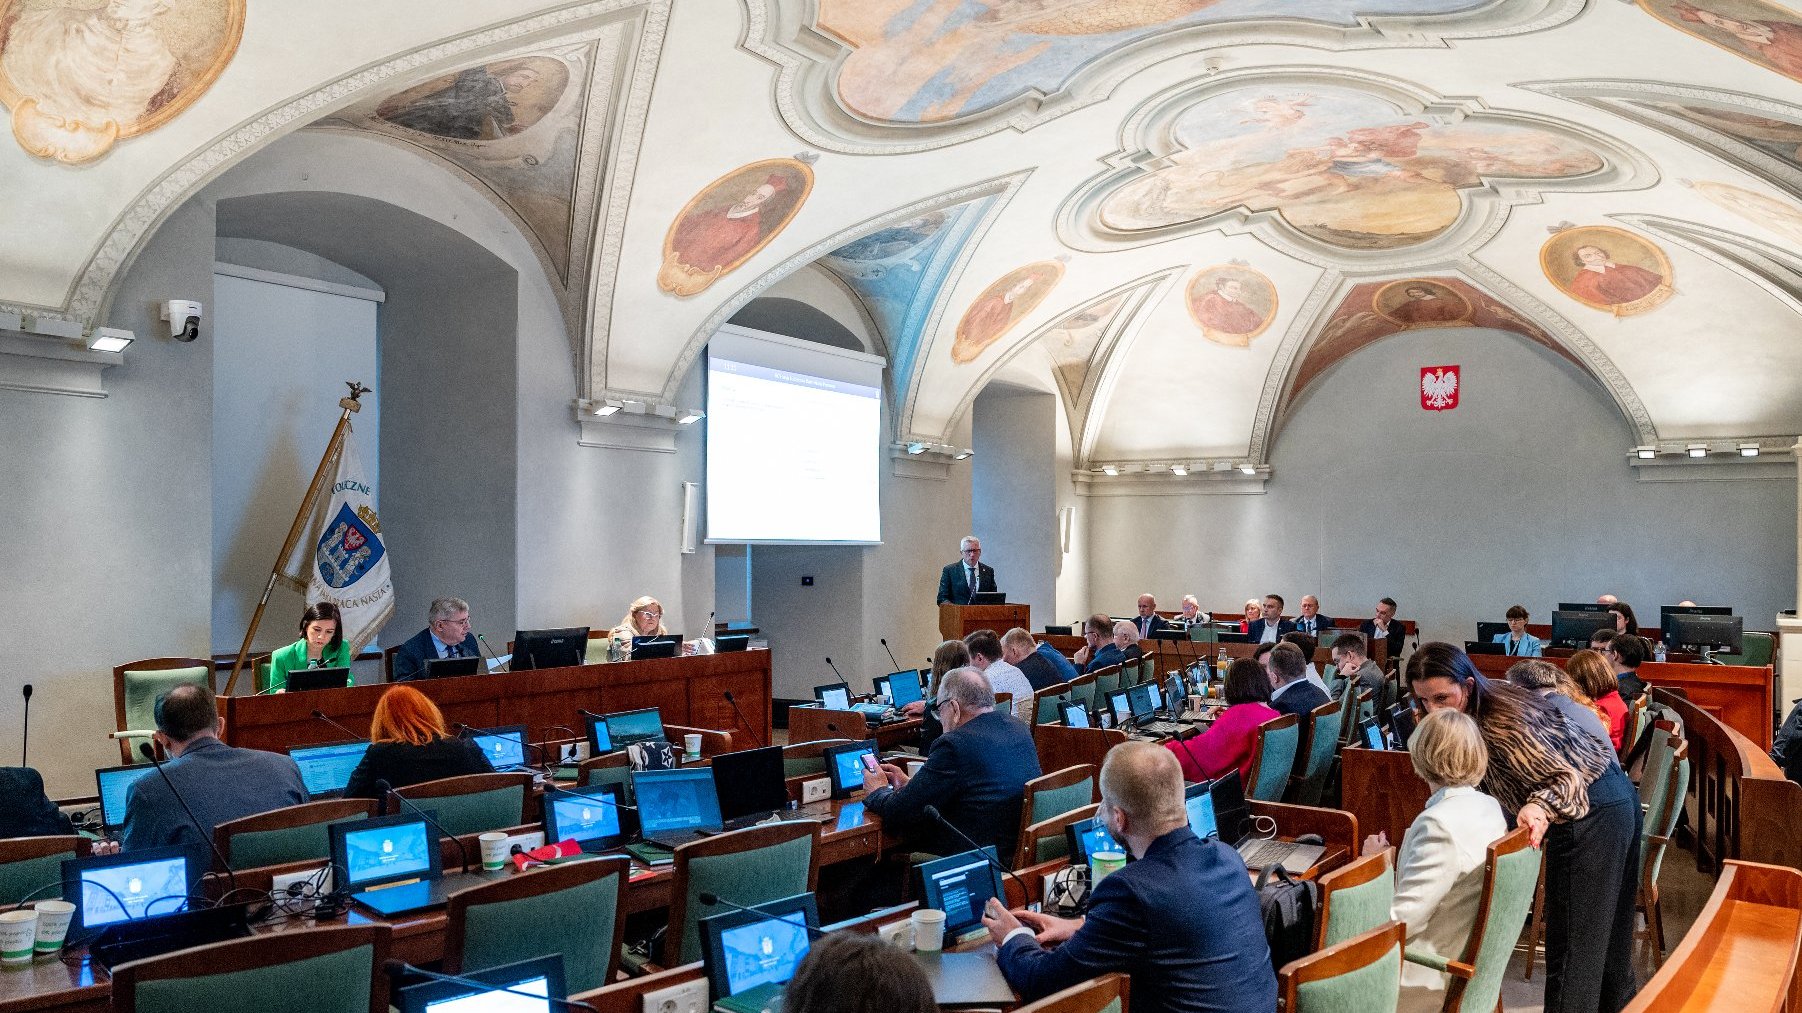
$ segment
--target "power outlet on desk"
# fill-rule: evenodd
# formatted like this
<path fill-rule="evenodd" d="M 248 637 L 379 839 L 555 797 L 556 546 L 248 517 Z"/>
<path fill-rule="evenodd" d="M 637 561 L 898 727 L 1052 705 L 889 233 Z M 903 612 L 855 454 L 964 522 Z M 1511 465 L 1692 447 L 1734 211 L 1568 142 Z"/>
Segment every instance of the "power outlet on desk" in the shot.
<path fill-rule="evenodd" d="M 529 851 L 541 847 L 546 843 L 544 831 L 517 834 L 511 836 L 505 841 L 509 855 L 513 846 L 517 845 L 523 850 Z"/>
<path fill-rule="evenodd" d="M 311 906 L 314 897 L 328 893 L 332 890 L 332 873 L 328 867 L 323 866 L 294 873 L 274 876 L 271 880 L 270 893 L 277 901 L 285 903 L 293 910 Z M 324 875 L 316 892 L 307 885 L 319 877 L 323 868 Z M 291 886 L 295 891 L 290 893 Z M 301 900 L 304 892 L 305 900 Z"/>
<path fill-rule="evenodd" d="M 807 804 L 828 799 L 831 794 L 831 778 L 817 778 L 802 782 L 802 804 Z"/>
<path fill-rule="evenodd" d="M 651 992 L 645 993 L 642 997 L 644 1013 L 705 1013 L 709 1005 L 710 989 L 705 977 Z"/>

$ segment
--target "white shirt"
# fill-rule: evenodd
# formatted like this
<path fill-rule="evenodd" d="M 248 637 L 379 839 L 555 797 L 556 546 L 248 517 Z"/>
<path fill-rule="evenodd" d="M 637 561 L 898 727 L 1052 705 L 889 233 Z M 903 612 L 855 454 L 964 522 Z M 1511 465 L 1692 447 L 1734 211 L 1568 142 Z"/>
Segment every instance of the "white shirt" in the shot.
<path fill-rule="evenodd" d="M 1280 624 L 1280 620 L 1276 622 L 1266 621 L 1263 628 L 1261 636 L 1260 643 L 1275 643 L 1278 639 L 1278 627 Z"/>
<path fill-rule="evenodd" d="M 1272 703 L 1284 693 L 1291 688 L 1300 684 L 1308 680 L 1304 678 L 1294 680 L 1286 683 L 1274 689 L 1271 694 L 1270 699 Z"/>
<path fill-rule="evenodd" d="M 1487 847 L 1507 832 L 1506 820 L 1496 800 L 1472 787 L 1447 787 L 1434 792 L 1424 810 L 1405 833 L 1398 851 L 1392 917 L 1407 924 L 1406 947 L 1452 959 L 1460 957 L 1473 929 L 1482 888 Z M 1405 962 L 1402 974 L 1403 1009 L 1439 1008 L 1447 976 L 1423 965 Z"/>
<path fill-rule="evenodd" d="M 1015 717 L 1030 724 L 1034 701 L 1033 696 L 1034 692 L 1030 682 L 1021 670 L 1004 660 L 990 662 L 984 673 L 987 677 L 995 693 L 1011 693 L 1013 697 L 1013 712 Z"/>

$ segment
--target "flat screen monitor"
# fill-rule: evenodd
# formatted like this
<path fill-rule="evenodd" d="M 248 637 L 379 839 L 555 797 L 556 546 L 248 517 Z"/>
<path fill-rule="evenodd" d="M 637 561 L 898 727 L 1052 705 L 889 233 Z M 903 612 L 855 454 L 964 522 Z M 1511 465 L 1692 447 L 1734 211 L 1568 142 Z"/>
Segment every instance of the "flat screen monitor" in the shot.
<path fill-rule="evenodd" d="M 1167 694 L 1167 699 L 1172 710 L 1177 709 L 1188 694 L 1182 674 L 1178 671 L 1171 674 L 1166 680 Z"/>
<path fill-rule="evenodd" d="M 1581 603 L 1559 602 L 1556 607 L 1556 611 L 1585 612 L 1593 612 L 1602 613 L 1608 611 L 1608 605 L 1601 603 Z"/>
<path fill-rule="evenodd" d="M 1741 653 L 1743 622 L 1742 617 L 1730 615 L 1672 615 L 1668 620 L 1667 643 L 1696 648 L 1703 648 L 1732 653 Z"/>
<path fill-rule="evenodd" d="M 813 691 L 817 702 L 824 708 L 840 710 L 849 710 L 851 705 L 850 690 L 843 683 L 834 683 L 814 687 Z"/>
<path fill-rule="evenodd" d="M 1097 818 L 1090 817 L 1071 824 L 1066 830 L 1072 864 L 1086 865 L 1092 855 L 1098 852 L 1124 852 L 1124 848 L 1117 843 L 1104 823 Z"/>
<path fill-rule="evenodd" d="M 567 1005 L 560 1001 L 567 995 L 562 955 L 552 954 L 478 971 L 465 971 L 457 976 L 489 987 L 441 981 L 431 981 L 401 987 L 397 992 L 395 1006 L 399 1013 L 560 1013 Z"/>
<path fill-rule="evenodd" d="M 1059 703 L 1060 719 L 1064 727 L 1079 728 L 1087 728 L 1091 726 L 1087 709 L 1079 702 L 1072 701 Z"/>
<path fill-rule="evenodd" d="M 1667 644 L 1671 643 L 1670 626 L 1670 618 L 1675 615 L 1702 615 L 1729 616 L 1733 614 L 1732 606 L 1660 606 L 1660 627 L 1662 638 Z"/>
<path fill-rule="evenodd" d="M 590 627 L 552 629 L 520 630 L 514 634 L 510 667 L 512 671 L 519 671 L 579 666 L 584 663 Z"/>
<path fill-rule="evenodd" d="M 1197 837 L 1217 836 L 1218 828 L 1214 810 L 1214 801 L 1210 791 L 1210 783 L 1189 784 L 1185 789 L 1184 805 L 1190 827 Z"/>
<path fill-rule="evenodd" d="M 1615 629 L 1616 621 L 1613 614 L 1607 611 L 1579 610 L 1560 610 L 1553 612 L 1552 623 L 1552 640 L 1554 646 L 1587 648 L 1591 637 L 1598 629 Z"/>
<path fill-rule="evenodd" d="M 786 809 L 788 800 L 783 759 L 783 746 L 771 746 L 714 755 L 711 763 L 722 819 L 727 820 Z"/>
<path fill-rule="evenodd" d="M 1383 731 L 1374 718 L 1366 718 L 1359 723 L 1359 732 L 1362 743 L 1366 748 L 1374 750 L 1385 750 L 1387 746 Z"/>
<path fill-rule="evenodd" d="M 338 688 L 343 688 L 352 684 L 351 668 L 339 666 L 295 670 L 290 672 L 287 677 L 285 687 L 286 692 L 299 692 Z"/>
<path fill-rule="evenodd" d="M 472 736 L 496 772 L 520 767 L 526 765 L 526 729 L 524 725 L 494 727 Z"/>
<path fill-rule="evenodd" d="M 605 721 L 614 751 L 642 742 L 665 740 L 665 734 L 659 708 L 654 707 L 605 715 Z"/>
<path fill-rule="evenodd" d="M 1396 705 L 1390 712 L 1390 726 L 1393 733 L 1396 748 L 1406 750 L 1416 725 L 1416 718 L 1412 708 L 1405 703 Z"/>
<path fill-rule="evenodd" d="M 646 660 L 675 657 L 682 642 L 680 636 L 675 634 L 666 634 L 649 637 L 633 637 L 630 655 L 631 660 Z"/>
<path fill-rule="evenodd" d="M 1048 625 L 1043 628 L 1046 636 L 1074 636 L 1074 626 L 1066 625 L 1062 626 L 1056 625 Z"/>
<path fill-rule="evenodd" d="M 1135 712 L 1133 708 L 1130 690 L 1118 690 L 1108 695 L 1108 705 L 1116 725 L 1122 725 L 1131 722 L 1135 716 Z"/>
<path fill-rule="evenodd" d="M 1504 644 L 1485 641 L 1466 641 L 1464 645 L 1466 653 L 1472 655 L 1505 655 L 1508 651 Z"/>
<path fill-rule="evenodd" d="M 303 782 L 310 796 L 314 798 L 331 797 L 342 793 L 348 784 L 352 773 L 361 762 L 369 746 L 367 741 L 354 740 L 345 742 L 289 748 L 288 753 L 299 768 Z"/>
<path fill-rule="evenodd" d="M 751 634 L 719 634 L 714 639 L 716 653 L 725 653 L 742 652 L 748 650 Z"/>
<path fill-rule="evenodd" d="M 432 658 L 425 661 L 422 672 L 422 678 L 429 679 L 471 676 L 479 674 L 482 658 L 472 655 L 453 658 Z"/>
<path fill-rule="evenodd" d="M 723 911 L 698 922 L 703 944 L 703 961 L 713 995 L 718 998 L 741 995 L 764 986 L 785 986 L 809 951 L 811 937 L 819 923 L 814 897 L 809 893 L 761 904 L 744 911 L 719 909 Z"/>
<path fill-rule="evenodd" d="M 1498 636 L 1510 633 L 1510 628 L 1507 622 L 1477 622 L 1476 627 L 1476 640 L 1483 642 L 1492 642 Z"/>
<path fill-rule="evenodd" d="M 826 747 L 822 753 L 826 768 L 832 779 L 832 797 L 836 799 L 847 797 L 863 789 L 865 768 L 862 759 L 864 755 L 876 756 L 878 751 L 876 740 L 872 738 L 843 745 Z"/>
<path fill-rule="evenodd" d="M 595 784 L 582 787 L 582 791 L 548 790 L 542 795 L 542 812 L 547 843 L 574 839 L 587 851 L 617 847 L 629 841 L 633 829 L 630 811 L 620 808 L 622 784 Z"/>
<path fill-rule="evenodd" d="M 1157 708 L 1153 695 L 1156 688 L 1154 683 L 1142 683 L 1131 687 L 1127 690 L 1128 702 L 1131 711 L 1135 718 L 1146 718 L 1152 715 Z"/>
<path fill-rule="evenodd" d="M 1002 881 L 995 867 L 995 847 L 988 846 L 979 851 L 972 851 L 920 864 L 922 907 L 945 911 L 945 935 L 947 942 L 980 927 L 982 911 L 990 898 L 1005 897 Z"/>
<path fill-rule="evenodd" d="M 584 714 L 584 718 L 591 758 L 596 757 L 612 752 L 617 748 L 613 742 L 605 715 Z"/>
<path fill-rule="evenodd" d="M 921 701 L 924 697 L 920 674 L 917 670 L 909 669 L 888 674 L 889 695 L 892 705 L 897 708 L 903 707 L 910 703 Z"/>
<path fill-rule="evenodd" d="M 1188 636 L 1191 642 L 1206 643 L 1214 643 L 1218 640 L 1220 632 L 1217 627 L 1210 623 L 1195 623 L 1188 628 Z"/>
<path fill-rule="evenodd" d="M 64 860 L 61 865 L 62 898 L 77 905 L 70 936 L 125 921 L 176 913 L 185 909 L 189 892 L 199 873 L 194 857 L 178 846 Z"/>
<path fill-rule="evenodd" d="M 360 893 L 376 886 L 413 880 L 437 879 L 442 875 L 438 837 L 423 818 L 415 815 L 398 815 L 329 825 L 328 829 L 335 884 L 340 888 Z"/>
<path fill-rule="evenodd" d="M 719 830 L 723 823 L 712 773 L 707 767 L 688 767 L 660 770 L 633 771 L 631 775 L 634 797 L 638 807 L 641 832 L 647 837 L 678 831 L 703 830 Z"/>
<path fill-rule="evenodd" d="M 154 764 L 144 763 L 95 770 L 103 826 L 110 831 L 124 825 L 130 787 L 141 778 L 154 772 Z"/>

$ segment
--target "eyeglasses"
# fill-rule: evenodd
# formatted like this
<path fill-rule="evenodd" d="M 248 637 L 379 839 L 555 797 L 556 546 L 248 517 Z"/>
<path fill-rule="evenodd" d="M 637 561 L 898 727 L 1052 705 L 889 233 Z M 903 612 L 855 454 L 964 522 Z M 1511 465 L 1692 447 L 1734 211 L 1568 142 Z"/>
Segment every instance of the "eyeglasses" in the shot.
<path fill-rule="evenodd" d="M 935 702 L 932 709 L 936 716 L 940 714 L 944 706 L 955 701 L 951 698 L 945 698 Z"/>
<path fill-rule="evenodd" d="M 654 619 L 661 620 L 663 614 L 659 611 L 647 611 L 639 611 L 638 615 Z"/>

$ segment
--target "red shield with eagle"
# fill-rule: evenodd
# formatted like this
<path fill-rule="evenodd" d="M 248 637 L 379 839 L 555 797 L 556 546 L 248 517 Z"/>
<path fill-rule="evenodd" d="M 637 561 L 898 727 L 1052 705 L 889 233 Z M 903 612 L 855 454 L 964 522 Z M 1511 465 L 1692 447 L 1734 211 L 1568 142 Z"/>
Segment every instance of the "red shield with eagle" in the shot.
<path fill-rule="evenodd" d="M 1459 402 L 1460 368 L 1456 365 L 1422 367 L 1420 373 L 1420 384 L 1421 406 L 1424 410 L 1439 411 L 1456 409 Z"/>

